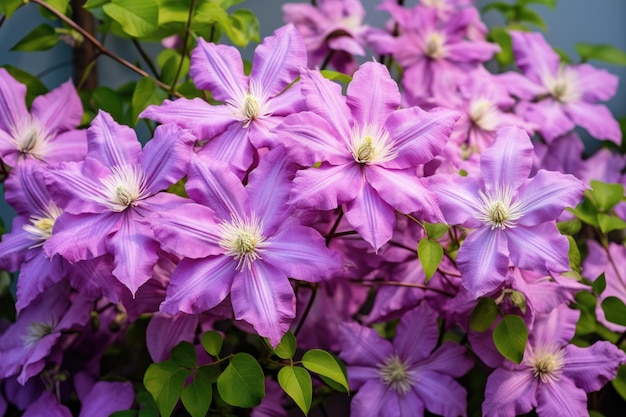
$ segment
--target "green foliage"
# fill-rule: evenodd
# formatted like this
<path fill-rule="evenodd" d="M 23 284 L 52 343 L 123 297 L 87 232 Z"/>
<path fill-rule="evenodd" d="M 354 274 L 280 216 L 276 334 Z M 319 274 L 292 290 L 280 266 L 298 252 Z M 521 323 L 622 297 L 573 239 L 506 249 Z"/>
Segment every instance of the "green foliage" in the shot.
<path fill-rule="evenodd" d="M 185 381 L 191 375 L 191 371 L 182 367 L 177 363 L 172 360 L 151 364 L 146 371 L 143 382 L 146 388 L 153 397 L 161 414 L 165 417 L 169 417 L 173 410 L 181 395 Z"/>
<path fill-rule="evenodd" d="M 610 296 L 605 298 L 602 302 L 601 306 L 604 312 L 606 319 L 611 322 L 621 325 L 626 326 L 626 306 L 622 300 L 614 296 Z"/>
<path fill-rule="evenodd" d="M 245 47 L 251 41 L 260 41 L 258 21 L 255 15 L 250 12 L 239 9 L 230 16 L 222 5 L 213 2 L 203 2 L 198 5 L 194 17 L 194 24 L 199 25 L 210 25 L 214 24 L 218 25 L 220 29 L 231 41 L 234 45 Z"/>
<path fill-rule="evenodd" d="M 311 377 L 307 371 L 301 367 L 287 366 L 280 369 L 278 373 L 278 382 L 281 387 L 294 401 L 306 416 L 311 408 L 312 398 L 312 382 Z"/>
<path fill-rule="evenodd" d="M 616 378 L 612 382 L 613 387 L 616 391 L 622 398 L 622 399 L 626 400 L 626 365 L 622 365 L 619 369 Z"/>
<path fill-rule="evenodd" d="M 18 68 L 10 65 L 3 65 L 2 67 L 6 69 L 9 73 L 12 76 L 21 83 L 26 85 L 27 89 L 26 96 L 26 102 L 29 107 L 36 96 L 42 95 L 48 92 L 48 90 L 44 84 L 38 79 L 40 78 L 34 76 L 29 73 Z"/>
<path fill-rule="evenodd" d="M 217 380 L 217 389 L 222 399 L 229 405 L 240 407 L 253 407 L 259 404 L 265 395 L 264 374 L 260 366 L 254 357 L 247 353 L 240 352 L 234 355 L 229 364 Z"/>
<path fill-rule="evenodd" d="M 606 286 L 606 281 L 605 274 L 603 273 L 595 279 L 592 285 L 593 290 L 596 295 L 601 295 L 601 293 L 605 290 Z"/>
<path fill-rule="evenodd" d="M 179 52 L 173 49 L 165 49 L 157 56 L 157 63 L 161 71 L 160 77 L 163 82 L 169 85 L 172 85 L 181 78 L 186 76 L 190 68 L 190 61 L 187 56 L 183 57 Z"/>
<path fill-rule="evenodd" d="M 626 66 L 626 52 L 614 46 L 606 44 L 595 44 L 577 43 L 575 46 L 577 52 L 583 62 L 594 60 L 622 66 Z"/>
<path fill-rule="evenodd" d="M 10 49 L 13 51 L 40 51 L 47 50 L 55 46 L 59 42 L 59 37 L 52 26 L 46 23 L 42 23 L 27 34 Z"/>
<path fill-rule="evenodd" d="M 429 239 L 434 240 L 440 239 L 442 237 L 447 233 L 450 228 L 450 226 L 442 223 L 438 223 L 434 224 L 425 222 L 423 225 Z"/>
<path fill-rule="evenodd" d="M 148 106 L 152 104 L 157 105 L 161 104 L 167 95 L 162 89 L 158 88 L 153 80 L 148 77 L 144 77 L 137 82 L 131 100 L 131 117 L 134 125 L 138 122 L 139 114 Z"/>
<path fill-rule="evenodd" d="M 211 356 L 218 357 L 221 351 L 223 342 L 223 338 L 221 334 L 215 331 L 207 331 L 202 335 L 201 339 L 201 343 L 206 352 Z"/>
<path fill-rule="evenodd" d="M 493 42 L 497 43 L 500 47 L 500 51 L 496 55 L 496 59 L 498 63 L 502 66 L 507 66 L 513 64 L 514 60 L 514 56 L 512 48 L 512 42 L 511 37 L 507 29 L 502 27 L 494 27 L 489 30 L 488 35 L 488 39 Z"/>
<path fill-rule="evenodd" d="M 323 350 L 317 349 L 313 349 L 306 352 L 303 356 L 301 362 L 305 368 L 320 375 L 330 379 L 339 384 L 347 390 L 345 391 L 349 391 L 349 387 L 345 368 L 339 358 Z"/>
<path fill-rule="evenodd" d="M 22 0 L 3 0 L 1 1 L 0 2 L 0 15 L 4 15 L 8 18 L 12 17 L 10 16 L 25 2 Z"/>
<path fill-rule="evenodd" d="M 205 417 L 208 411 L 212 400 L 212 389 L 213 377 L 211 369 L 207 367 L 199 367 L 195 373 L 194 379 L 190 384 L 183 388 L 181 395 L 181 401 L 186 409 L 192 417 Z"/>
<path fill-rule="evenodd" d="M 288 331 L 282 338 L 279 344 L 273 349 L 274 353 L 277 356 L 282 359 L 291 359 L 294 355 L 296 351 L 297 342 L 295 337 L 292 332 Z"/>
<path fill-rule="evenodd" d="M 428 239 L 421 239 L 418 244 L 417 252 L 419 260 L 424 270 L 427 281 L 434 275 L 443 257 L 443 247 L 438 242 Z"/>
<path fill-rule="evenodd" d="M 110 18 L 119 23 L 123 31 L 127 34 L 133 37 L 145 37 L 151 35 L 156 29 L 158 24 L 159 12 L 157 0 L 111 0 L 111 2 L 103 5 L 102 9 Z"/>
<path fill-rule="evenodd" d="M 601 211 L 605 212 L 611 209 L 621 201 L 624 197 L 624 187 L 622 184 L 614 183 L 606 183 L 595 180 L 590 180 L 591 190 L 588 190 L 587 194 L 592 200 L 597 208 Z"/>
<path fill-rule="evenodd" d="M 528 330 L 523 320 L 518 315 L 505 315 L 495 328 L 493 334 L 493 341 L 498 351 L 506 358 L 515 363 L 521 363 L 528 337 Z"/>
<path fill-rule="evenodd" d="M 488 297 L 483 297 L 478 300 L 477 304 L 474 308 L 470 317 L 470 328 L 475 331 L 480 332 L 487 331 L 498 317 L 499 311 L 498 307 L 494 300 Z"/>
<path fill-rule="evenodd" d="M 172 360 L 181 366 L 185 368 L 191 369 L 197 367 L 197 357 L 196 352 L 194 347 L 191 343 L 183 341 L 173 348 L 172 353 Z"/>

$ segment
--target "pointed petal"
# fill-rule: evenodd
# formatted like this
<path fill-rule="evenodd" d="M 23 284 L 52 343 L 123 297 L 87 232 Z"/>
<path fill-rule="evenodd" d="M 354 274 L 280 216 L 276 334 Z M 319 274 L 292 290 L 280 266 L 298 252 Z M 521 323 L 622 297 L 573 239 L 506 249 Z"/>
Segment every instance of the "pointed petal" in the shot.
<path fill-rule="evenodd" d="M 273 35 L 265 38 L 262 43 L 255 50 L 250 77 L 250 83 L 256 83 L 271 97 L 275 96 L 299 76 L 299 68 L 307 66 L 307 53 L 302 37 L 293 25 L 285 25 L 276 30 Z"/>
<path fill-rule="evenodd" d="M 575 72 L 578 84 L 582 88 L 583 92 L 582 100 L 586 102 L 593 103 L 600 101 L 608 101 L 616 94 L 619 82 L 619 78 L 615 75 L 610 73 L 606 70 L 596 68 L 589 64 L 580 64 L 568 68 Z"/>
<path fill-rule="evenodd" d="M 512 45 L 516 63 L 523 73 L 530 77 L 534 81 L 538 82 L 548 76 L 557 74 L 560 63 L 560 58 L 544 38 L 543 34 L 536 32 L 510 31 L 512 41 Z"/>
<path fill-rule="evenodd" d="M 489 191 L 504 187 L 515 190 L 528 178 L 532 165 L 533 146 L 527 133 L 520 128 L 512 126 L 498 129 L 493 145 L 482 153 L 480 161 L 481 171 L 486 188 Z"/>
<path fill-rule="evenodd" d="M 494 290 L 504 282 L 508 270 L 509 260 L 509 255 L 506 242 L 511 240 L 499 229 L 491 230 L 488 226 L 484 226 L 471 233 L 463 243 L 458 253 L 457 260 L 458 269 L 461 273 L 462 284 L 473 297 L 477 298 Z"/>
<path fill-rule="evenodd" d="M 353 200 L 347 203 L 345 215 L 347 221 L 359 234 L 362 238 L 366 241 L 377 251 L 392 238 L 395 221 L 395 215 L 393 207 L 383 200 L 375 189 L 367 181 L 362 181 L 359 192 Z"/>
<path fill-rule="evenodd" d="M 231 170 L 237 174 L 242 178 L 253 163 L 253 156 L 256 151 L 250 142 L 249 137 L 249 130 L 245 128 L 239 123 L 229 124 L 226 130 L 208 141 L 200 150 L 198 154 L 205 155 L 228 164 Z"/>
<path fill-rule="evenodd" d="M 475 228 L 480 227 L 482 223 L 477 218 L 480 211 L 479 206 L 480 198 L 478 192 L 480 185 L 474 178 L 468 177 L 441 175 L 437 175 L 428 178 L 427 184 L 430 189 L 434 191 L 440 208 L 448 224 L 455 225 L 459 224 L 466 227 Z"/>
<path fill-rule="evenodd" d="M 563 304 L 558 306 L 548 314 L 537 315 L 535 321 L 530 338 L 530 345 L 537 347 L 561 347 L 567 345 L 574 336 L 576 329 L 576 325 L 581 314 L 580 310 L 571 309 L 567 305 Z"/>
<path fill-rule="evenodd" d="M 538 384 L 531 371 L 527 369 L 517 370 L 509 370 L 502 368 L 498 368 L 488 377 L 485 392 L 485 397 L 482 407 L 482 412 L 485 417 L 506 417 L 516 415 L 525 414 L 531 411 L 537 404 L 536 393 Z"/>
<path fill-rule="evenodd" d="M 190 314 L 197 314 L 209 310 L 223 301 L 229 294 L 236 273 L 236 260 L 228 256 L 215 256 L 197 260 L 184 258 L 175 269 L 168 287 L 165 301 L 160 305 L 160 311 L 173 315 L 182 312 Z"/>
<path fill-rule="evenodd" d="M 36 417 L 40 416 L 55 417 L 72 417 L 72 414 L 68 408 L 63 405 L 59 404 L 54 394 L 49 391 L 45 391 L 38 400 L 31 404 L 24 412 L 23 417 Z"/>
<path fill-rule="evenodd" d="M 430 371 L 421 371 L 417 374 L 419 379 L 413 387 L 413 392 L 417 393 L 424 404 L 427 410 L 434 414 L 448 417 L 465 415 L 467 404 L 466 398 L 467 394 L 466 390 L 450 376 Z"/>
<path fill-rule="evenodd" d="M 396 350 L 402 360 L 409 360 L 413 363 L 419 362 L 427 358 L 436 346 L 438 341 L 439 331 L 436 312 L 425 303 L 421 302 L 418 307 L 404 314 L 399 323 L 393 343 Z"/>
<path fill-rule="evenodd" d="M 78 130 L 72 130 L 66 131 L 55 136 L 51 141 L 45 158 L 48 164 L 53 164 L 64 161 L 81 161 L 86 157 L 88 149 L 87 140 L 87 131 L 83 129 Z"/>
<path fill-rule="evenodd" d="M 183 98 L 172 101 L 170 100 L 164 100 L 161 105 L 149 105 L 138 117 L 153 120 L 163 124 L 174 123 L 184 128 L 191 130 L 194 136 L 201 140 L 209 139 L 222 132 L 231 124 L 236 123 L 232 113 L 232 108 L 225 105 L 211 105 L 199 98 L 188 99 Z"/>
<path fill-rule="evenodd" d="M 233 214 L 241 215 L 248 214 L 250 209 L 248 196 L 241 182 L 224 162 L 212 160 L 204 155 L 195 154 L 191 160 L 186 187 L 187 193 L 193 200 L 210 208 L 215 212 L 217 219 L 230 219 Z"/>
<path fill-rule="evenodd" d="M 366 382 L 352 400 L 350 409 L 353 416 L 370 417 L 376 417 L 384 415 L 386 417 L 401 417 L 399 406 L 399 398 L 395 391 L 388 389 L 386 385 L 379 379 L 375 379 Z"/>
<path fill-rule="evenodd" d="M 455 123 L 460 117 L 459 113 L 442 108 L 436 108 L 427 112 L 416 106 L 411 108 L 394 111 L 385 123 L 385 127 L 389 132 L 394 145 L 394 151 L 398 154 L 396 158 L 381 165 L 390 168 L 407 168 L 426 163 L 431 160 L 444 149 Z"/>
<path fill-rule="evenodd" d="M 75 88 L 71 80 L 68 80 L 47 94 L 36 97 L 32 103 L 31 112 L 49 131 L 53 132 L 64 131 L 74 129 L 80 124 L 83 113 L 83 109 L 81 101 Z"/>
<path fill-rule="evenodd" d="M 474 364 L 472 360 L 469 356 L 466 348 L 454 342 L 446 341 L 438 348 L 425 360 L 418 365 L 418 369 L 448 375 L 454 377 L 461 377 L 471 369 Z M 435 331 L 435 335 L 438 335 L 438 331 Z"/>
<path fill-rule="evenodd" d="M 243 320 L 252 325 L 259 335 L 268 338 L 272 346 L 277 346 L 283 336 L 287 331 L 292 320 L 295 316 L 295 296 L 290 283 L 285 274 L 271 265 L 262 261 L 255 261 L 249 269 L 245 268 L 234 279 L 231 292 L 231 299 L 236 320 Z"/>
<path fill-rule="evenodd" d="M 565 272 L 570 270 L 568 254 L 569 248 L 569 244 L 566 237 L 560 234 L 554 222 L 547 222 L 535 226 L 529 227 L 519 225 L 506 231 L 508 238 L 508 246 L 510 253 L 510 258 L 514 265 L 522 269 L 527 269 L 543 273 L 554 272 Z"/>
<path fill-rule="evenodd" d="M 88 149 L 88 156 L 97 159 L 102 163 L 110 167 L 116 166 L 131 165 L 138 163 L 142 152 L 141 145 L 138 141 L 135 131 L 127 126 L 118 124 L 110 115 L 102 110 L 101 109 L 91 123 L 91 127 L 87 131 Z"/>
<path fill-rule="evenodd" d="M 181 341 L 194 342 L 196 330 L 199 322 L 199 316 L 181 313 L 172 316 L 162 313 L 156 313 L 151 318 L 146 330 L 146 345 L 151 358 L 155 362 L 161 362 L 170 358 L 172 349 Z"/>
<path fill-rule="evenodd" d="M 558 137 L 567 133 L 576 127 L 575 125 L 565 112 L 562 104 L 549 97 L 538 102 L 519 102 L 516 108 L 516 113 L 526 121 L 537 126 L 537 129 L 547 142 L 550 143 Z"/>
<path fill-rule="evenodd" d="M 398 109 L 400 102 L 400 93 L 396 83 L 389 74 L 389 72 L 385 66 L 376 62 L 366 62 L 356 71 L 352 80 L 349 84 L 347 90 L 347 103 L 357 124 L 363 126 L 370 124 L 383 125 L 392 112 Z"/>
<path fill-rule="evenodd" d="M 165 189 L 179 180 L 187 173 L 189 162 L 192 152 L 192 147 L 195 141 L 195 137 L 186 130 L 172 124 L 158 126 L 152 139 L 145 145 L 141 165 L 146 176 L 147 191 L 151 194 L 154 194 Z"/>
<path fill-rule="evenodd" d="M 570 344 L 565 347 L 566 351 L 565 362 L 562 369 L 565 376 L 573 381 L 577 387 L 581 388 L 586 392 L 591 392 L 600 390 L 604 385 L 615 378 L 620 365 L 626 363 L 626 354 L 612 343 L 605 341 L 599 341 L 588 347 L 584 348 Z"/>
<path fill-rule="evenodd" d="M 209 90 L 215 99 L 221 101 L 243 97 L 246 92 L 248 82 L 243 70 L 243 62 L 239 52 L 236 48 L 226 45 L 217 45 L 213 43 L 208 43 L 204 39 L 200 38 L 197 45 L 192 54 L 190 74 L 196 86 L 201 89 Z"/>
<path fill-rule="evenodd" d="M 0 129 L 10 133 L 17 127 L 30 118 L 25 102 L 26 92 L 26 86 L 14 79 L 4 68 L 0 68 Z"/>
<path fill-rule="evenodd" d="M 356 164 L 349 164 L 338 166 L 334 166 L 324 163 L 318 168 L 310 168 L 298 171 L 294 180 L 289 203 L 302 208 L 313 208 L 323 210 L 335 209 L 338 205 L 352 200 L 358 195 L 361 181 L 362 181 L 360 170 Z"/>
<path fill-rule="evenodd" d="M 340 357 L 349 366 L 365 366 L 374 367 L 378 364 L 382 364 L 387 358 L 392 356 L 395 351 L 390 341 L 381 338 L 379 334 L 374 329 L 360 325 L 354 322 L 344 322 L 339 325 L 338 336 L 339 342 L 341 346 Z"/>
<path fill-rule="evenodd" d="M 18 312 L 23 310 L 41 294 L 66 277 L 62 265 L 62 260 L 58 257 L 50 259 L 46 256 L 41 248 L 33 250 L 26 262 L 22 265 L 17 283 L 17 300 L 15 306 Z"/>
<path fill-rule="evenodd" d="M 538 415 L 549 417 L 570 416 L 584 417 L 589 415 L 587 407 L 587 396 L 583 390 L 575 387 L 571 380 L 565 378 L 555 383 L 540 384 L 537 390 L 537 397 L 538 405 L 536 409 Z"/>
<path fill-rule="evenodd" d="M 619 145 L 621 144 L 622 134 L 619 124 L 610 111 L 605 105 L 599 104 L 593 104 L 582 102 L 569 103 L 565 105 L 565 112 L 571 119 L 575 123 L 583 127 L 594 137 L 601 140 L 609 140 Z"/>
<path fill-rule="evenodd" d="M 540 84 L 519 73 L 510 71 L 502 74 L 495 75 L 495 79 L 508 90 L 511 95 L 522 100 L 531 101 L 535 98 L 549 93 L 548 89 L 542 84 Z"/>
<path fill-rule="evenodd" d="M 11 232 L 3 235 L 0 244 L 0 268 L 4 269 L 11 272 L 19 270 L 27 255 L 30 251 L 30 247 L 38 243 L 38 241 L 33 239 L 33 236 L 24 230 L 23 227 L 30 224 L 27 218 L 21 217 L 17 217 L 13 219 Z"/>
<path fill-rule="evenodd" d="M 78 417 L 107 417 L 116 412 L 129 409 L 133 404 L 135 398 L 135 394 L 133 386 L 131 382 L 116 382 L 98 381 L 83 400 L 81 411 Z"/>
<path fill-rule="evenodd" d="M 484 41 L 476 40 L 466 40 L 464 41 L 450 43 L 445 46 L 448 55 L 448 59 L 456 63 L 468 63 L 485 62 L 492 58 L 494 54 L 500 51 L 500 47 L 496 44 Z"/>
<path fill-rule="evenodd" d="M 574 176 L 562 174 L 558 172 L 551 172 L 543 170 L 539 170 L 535 176 L 521 185 L 518 196 L 519 200 L 523 202 L 524 206 L 523 210 L 524 214 L 518 223 L 526 226 L 530 226 L 556 219 L 560 216 L 565 207 L 576 207 L 581 199 L 586 186 Z"/>

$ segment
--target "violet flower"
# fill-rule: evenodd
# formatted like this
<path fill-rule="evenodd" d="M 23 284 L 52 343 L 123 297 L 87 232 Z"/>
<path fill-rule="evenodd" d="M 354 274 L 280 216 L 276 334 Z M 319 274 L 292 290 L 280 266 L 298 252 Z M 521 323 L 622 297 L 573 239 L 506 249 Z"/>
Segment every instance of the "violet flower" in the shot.
<path fill-rule="evenodd" d="M 62 161 L 82 159 L 86 152 L 85 131 L 76 129 L 82 118 L 83 110 L 80 99 L 71 81 L 67 81 L 47 94 L 34 98 L 30 113 L 25 104 L 26 86 L 16 81 L 4 68 L 0 68 L 0 157 L 5 164 L 13 168 L 25 160 L 34 160 L 50 164 Z"/>
<path fill-rule="evenodd" d="M 524 414 L 535 408 L 539 417 L 588 415 L 586 393 L 598 390 L 609 381 L 615 378 L 619 366 L 626 362 L 626 354 L 610 342 L 600 341 L 586 348 L 579 347 L 568 343 L 574 335 L 580 312 L 561 305 L 549 314 L 537 317 L 533 330 L 529 337 L 522 362 L 518 364 L 506 361 L 488 377 L 482 409 L 484 417 L 501 417 Z"/>
<path fill-rule="evenodd" d="M 458 268 L 461 273 L 463 286 L 476 298 L 491 292 L 504 282 L 511 261 L 517 267 L 542 273 L 569 271 L 568 244 L 566 237 L 560 234 L 554 221 L 566 207 L 575 207 L 579 201 L 585 188 L 583 183 L 571 175 L 541 170 L 533 178 L 528 178 L 532 165 L 532 144 L 527 134 L 518 127 L 507 127 L 499 130 L 492 146 L 483 152 L 480 162 L 482 178 L 444 176 L 432 177 L 431 186 L 435 191 L 448 224 L 458 224 L 474 229 L 462 244 L 457 257 Z"/>
<path fill-rule="evenodd" d="M 340 328 L 339 336 L 341 347 L 340 357 L 345 361 L 351 390 L 359 390 L 352 398 L 350 415 L 354 417 L 403 416 L 424 416 L 425 410 L 447 417 L 455 417 L 466 414 L 466 391 L 454 378 L 464 375 L 473 365 L 464 348 L 452 342 L 445 342 L 436 349 L 439 331 L 437 321 L 437 314 L 423 302 L 418 307 L 406 313 L 399 322 L 393 342 L 381 338 L 374 329 L 361 326 L 355 323 L 344 323 Z"/>

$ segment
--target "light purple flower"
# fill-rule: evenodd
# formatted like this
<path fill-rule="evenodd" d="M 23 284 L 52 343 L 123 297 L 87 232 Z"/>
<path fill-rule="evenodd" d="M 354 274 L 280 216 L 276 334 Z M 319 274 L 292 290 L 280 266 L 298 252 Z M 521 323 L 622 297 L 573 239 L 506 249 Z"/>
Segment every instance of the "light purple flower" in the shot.
<path fill-rule="evenodd" d="M 133 405 L 135 395 L 133 386 L 131 382 L 119 382 L 99 381 L 94 384 L 88 394 L 81 401 L 82 405 L 79 417 L 109 417 L 112 413 L 128 409 Z"/>
<path fill-rule="evenodd" d="M 416 212 L 419 217 L 436 222 L 443 219 L 434 197 L 417 176 L 416 167 L 433 159 L 444 147 L 458 114 L 441 108 L 427 112 L 417 107 L 399 110 L 400 96 L 397 86 L 384 65 L 370 61 L 360 67 L 347 89 L 347 97 L 342 96 L 340 86 L 322 77 L 319 72 L 304 70 L 301 75 L 302 89 L 309 110 L 288 116 L 276 131 L 287 147 L 292 157 L 303 166 L 310 167 L 321 161 L 321 167 L 301 170 L 296 175 L 290 201 L 296 207 L 329 210 L 346 203 L 344 211 L 347 220 L 376 251 L 391 238 L 395 222 L 394 209 L 407 214 Z"/>
<path fill-rule="evenodd" d="M 351 390 L 358 390 L 351 403 L 351 417 L 378 417 L 423 416 L 425 409 L 433 413 L 447 417 L 466 416 L 466 390 L 453 378 L 463 376 L 472 366 L 472 362 L 467 355 L 464 348 L 452 342 L 445 342 L 436 349 L 439 332 L 436 313 L 423 302 L 416 308 L 406 313 L 399 322 L 393 342 L 381 338 L 374 329 L 361 326 L 355 323 L 346 323 L 341 326 L 339 335 L 341 347 L 340 357 L 345 361 Z"/>
<path fill-rule="evenodd" d="M 152 276 L 154 266 L 158 259 L 157 251 L 159 246 L 145 218 L 152 212 L 166 210 L 179 204 L 183 200 L 173 194 L 161 192 L 184 176 L 192 153 L 191 147 L 196 138 L 176 125 L 158 126 L 154 138 L 147 143 L 143 150 L 131 128 L 117 124 L 107 113 L 100 111 L 88 131 L 89 150 L 85 161 L 64 163 L 48 170 L 46 179 L 50 194 L 57 205 L 64 210 L 55 223 L 52 236 L 44 242 L 44 250 L 49 257 L 59 254 L 72 263 L 101 256 L 108 253 L 114 256 L 114 276 L 133 293 Z"/>
<path fill-rule="evenodd" d="M 65 406 L 59 403 L 55 395 L 50 391 L 46 391 L 24 411 L 23 417 L 39 417 L 43 416 L 50 417 L 72 417 L 71 411 Z"/>
<path fill-rule="evenodd" d="M 536 124 L 541 135 L 549 142 L 573 129 L 577 125 L 582 126 L 594 137 L 613 141 L 619 145 L 622 137 L 619 125 L 607 107 L 597 102 L 608 100 L 616 94 L 618 78 L 604 70 L 597 69 L 588 64 L 572 65 L 561 64 L 559 57 L 547 42 L 541 33 L 533 33 L 512 31 L 511 36 L 516 62 L 523 74 L 511 72 L 499 76 L 505 83 L 512 94 L 522 100 L 515 111 L 530 122 Z"/>
<path fill-rule="evenodd" d="M 86 142 L 85 131 L 76 129 L 82 118 L 83 110 L 80 99 L 71 81 L 67 81 L 47 94 L 34 98 L 30 112 L 25 105 L 26 86 L 15 80 L 4 68 L 0 68 L 0 157 L 5 164 L 13 168 L 25 160 L 41 161 L 47 164 L 71 160 L 81 160 L 86 152 Z"/>
<path fill-rule="evenodd" d="M 458 224 L 474 229 L 462 244 L 457 257 L 458 268 L 461 273 L 463 286 L 476 298 L 494 290 L 503 283 L 511 261 L 517 267 L 542 273 L 569 271 L 568 244 L 566 237 L 560 234 L 554 221 L 566 207 L 575 207 L 579 201 L 585 188 L 581 181 L 570 175 L 541 170 L 532 178 L 528 178 L 532 165 L 532 144 L 527 134 L 517 127 L 507 127 L 499 130 L 492 146 L 483 152 L 480 160 L 482 178 L 443 176 L 433 177 L 431 186 L 435 191 L 447 222 L 454 225 Z"/>
<path fill-rule="evenodd" d="M 243 63 L 239 50 L 231 46 L 209 43 L 200 38 L 192 54 L 190 73 L 197 87 L 211 92 L 213 98 L 224 104 L 212 105 L 198 98 L 172 101 L 166 100 L 159 106 L 151 105 L 139 115 L 163 123 L 174 123 L 191 130 L 200 141 L 206 142 L 199 152 L 225 162 L 242 178 L 252 164 L 255 148 L 276 145 L 274 135 L 269 131 L 287 115 L 298 110 L 301 100 L 299 88 L 295 85 L 287 88 L 298 76 L 300 67 L 306 66 L 306 53 L 303 40 L 292 24 L 277 29 L 273 35 L 264 39 L 263 43 L 256 48 L 250 75 L 245 75 Z"/>
<path fill-rule="evenodd" d="M 337 271 L 342 266 L 339 257 L 324 246 L 324 239 L 314 229 L 300 225 L 292 214 L 294 209 L 286 205 L 295 168 L 286 157 L 284 149 L 279 146 L 265 155 L 256 169 L 251 173 L 248 184 L 245 188 L 225 163 L 198 155 L 192 158 L 186 186 L 188 194 L 196 203 L 189 203 L 168 212 L 162 212 L 152 217 L 151 224 L 164 249 L 188 257 L 181 261 L 174 271 L 161 311 L 170 314 L 181 312 L 196 314 L 215 307 L 230 295 L 236 319 L 252 324 L 259 335 L 269 338 L 273 346 L 277 345 L 295 315 L 295 296 L 288 277 L 309 281 L 317 281 Z"/>
<path fill-rule="evenodd" d="M 615 377 L 619 366 L 626 362 L 626 354 L 610 342 L 600 341 L 586 348 L 582 348 L 568 343 L 574 335 L 580 311 L 571 309 L 562 305 L 549 314 L 538 317 L 525 349 L 523 361 L 518 365 L 507 361 L 488 377 L 482 409 L 484 417 L 504 417 L 529 413 L 534 407 L 539 417 L 558 416 L 577 416 L 588 415 L 586 393 L 599 390 L 602 386 Z"/>

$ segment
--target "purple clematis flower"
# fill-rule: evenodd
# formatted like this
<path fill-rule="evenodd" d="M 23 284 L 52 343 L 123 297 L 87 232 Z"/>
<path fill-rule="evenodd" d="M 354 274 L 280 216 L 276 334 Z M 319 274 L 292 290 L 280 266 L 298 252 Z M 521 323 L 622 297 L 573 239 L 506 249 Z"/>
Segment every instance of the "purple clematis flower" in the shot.
<path fill-rule="evenodd" d="M 340 327 L 339 336 L 341 347 L 340 357 L 345 361 L 351 390 L 358 390 L 351 403 L 351 417 L 378 417 L 423 416 L 425 409 L 433 413 L 447 417 L 455 417 L 466 414 L 466 391 L 454 378 L 464 375 L 473 365 L 464 348 L 452 342 L 445 342 L 436 349 L 439 331 L 436 312 L 422 302 L 418 307 L 406 313 L 399 322 L 393 342 L 381 338 L 375 330 L 355 323 L 345 323 Z"/>
<path fill-rule="evenodd" d="M 400 94 L 397 85 L 391 78 L 385 66 L 374 62 L 367 62 L 360 67 L 347 89 L 347 98 L 342 95 L 340 86 L 322 77 L 319 72 L 303 70 L 301 77 L 302 89 L 309 111 L 288 116 L 276 131 L 287 147 L 294 160 L 303 166 L 310 167 L 319 162 L 322 166 L 298 171 L 289 202 L 298 207 L 327 210 L 336 208 L 340 204 L 347 204 L 344 210 L 347 221 L 376 251 L 391 238 L 395 222 L 394 209 L 404 213 L 415 213 L 428 221 L 437 222 L 443 218 L 434 197 L 417 176 L 416 167 L 429 161 L 444 148 L 458 114 L 441 108 L 427 112 L 417 107 L 399 110 Z"/>
<path fill-rule="evenodd" d="M 597 69 L 588 64 L 572 65 L 561 65 L 559 57 L 546 41 L 541 33 L 534 33 L 511 31 L 512 43 L 517 65 L 523 74 L 511 72 L 499 76 L 505 83 L 512 94 L 522 100 L 515 111 L 529 122 L 536 124 L 541 135 L 549 142 L 573 129 L 577 125 L 582 126 L 593 136 L 599 139 L 608 139 L 620 145 L 622 135 L 619 125 L 607 107 L 597 102 L 609 100 L 617 91 L 618 78 L 604 70 Z"/>
<path fill-rule="evenodd" d="M 511 261 L 517 267 L 542 273 L 569 271 L 568 244 L 566 237 L 560 234 L 554 221 L 566 207 L 575 207 L 579 201 L 585 188 L 583 183 L 571 175 L 541 170 L 533 178 L 528 178 L 532 165 L 533 146 L 527 134 L 518 127 L 507 127 L 499 130 L 492 146 L 483 152 L 480 162 L 482 178 L 442 176 L 432 177 L 431 186 L 435 191 L 447 222 L 475 229 L 462 244 L 457 257 L 458 268 L 461 273 L 463 286 L 476 298 L 491 292 L 504 282 Z"/>
<path fill-rule="evenodd" d="M 71 81 L 67 81 L 47 94 L 34 99 L 30 113 L 25 104 L 26 86 L 16 81 L 4 68 L 0 68 L 0 157 L 7 166 L 14 167 L 26 160 L 42 161 L 47 164 L 71 160 L 81 160 L 87 151 L 85 131 L 76 129 L 82 118 L 83 110 L 80 99 Z"/>
<path fill-rule="evenodd" d="M 230 294 L 235 318 L 253 325 L 258 334 L 269 338 L 272 345 L 277 345 L 295 315 L 295 295 L 287 277 L 309 281 L 316 281 L 329 276 L 343 266 L 338 256 L 327 248 L 321 235 L 310 227 L 301 226 L 293 215 L 294 209 L 286 205 L 293 176 L 296 168 L 287 158 L 283 147 L 279 146 L 265 155 L 256 169 L 251 173 L 248 184 L 245 188 L 225 163 L 197 155 L 192 158 L 186 186 L 188 194 L 196 203 L 189 203 L 168 212 L 157 213 L 150 219 L 155 234 L 165 250 L 186 256 L 175 269 L 161 311 L 170 314 L 181 312 L 196 314 L 215 307 Z"/>
<path fill-rule="evenodd" d="M 525 349 L 523 361 L 519 364 L 507 361 L 489 376 L 485 391 L 485 399 L 482 406 L 483 415 L 487 417 L 504 417 L 529 413 L 534 407 L 539 417 L 558 416 L 577 416 L 588 415 L 586 393 L 598 390 L 609 381 L 615 378 L 619 366 L 626 362 L 626 354 L 610 342 L 600 341 L 586 348 L 582 348 L 568 343 L 574 335 L 580 312 L 561 305 L 550 313 L 537 318 Z"/>
<path fill-rule="evenodd" d="M 139 116 L 163 123 L 174 123 L 191 130 L 200 141 L 207 141 L 199 152 L 225 162 L 242 178 L 252 164 L 255 148 L 276 145 L 274 137 L 269 130 L 283 120 L 285 116 L 298 110 L 301 101 L 299 88 L 295 85 L 287 88 L 299 75 L 299 68 L 306 65 L 306 52 L 303 40 L 293 25 L 287 25 L 275 31 L 274 35 L 264 39 L 255 51 L 250 75 L 246 77 L 240 52 L 234 47 L 205 42 L 202 38 L 193 52 L 190 73 L 197 87 L 211 92 L 213 98 L 224 104 L 211 105 L 200 99 L 181 99 L 174 101 L 165 100 L 161 106 L 150 105 Z"/>
<path fill-rule="evenodd" d="M 52 235 L 44 244 L 44 250 L 49 257 L 59 254 L 72 263 L 101 256 L 110 253 L 114 258 L 113 275 L 133 293 L 152 276 L 154 267 L 158 260 L 157 252 L 159 245 L 154 239 L 152 231 L 145 219 L 151 212 L 167 210 L 179 204 L 183 200 L 173 194 L 160 192 L 185 175 L 195 139 L 190 133 L 175 125 L 158 126 L 154 138 L 147 143 L 143 150 L 131 128 L 117 124 L 108 113 L 100 111 L 88 131 L 89 150 L 85 161 L 64 163 L 48 170 L 46 180 L 52 198 L 64 211 L 56 220 Z"/>

